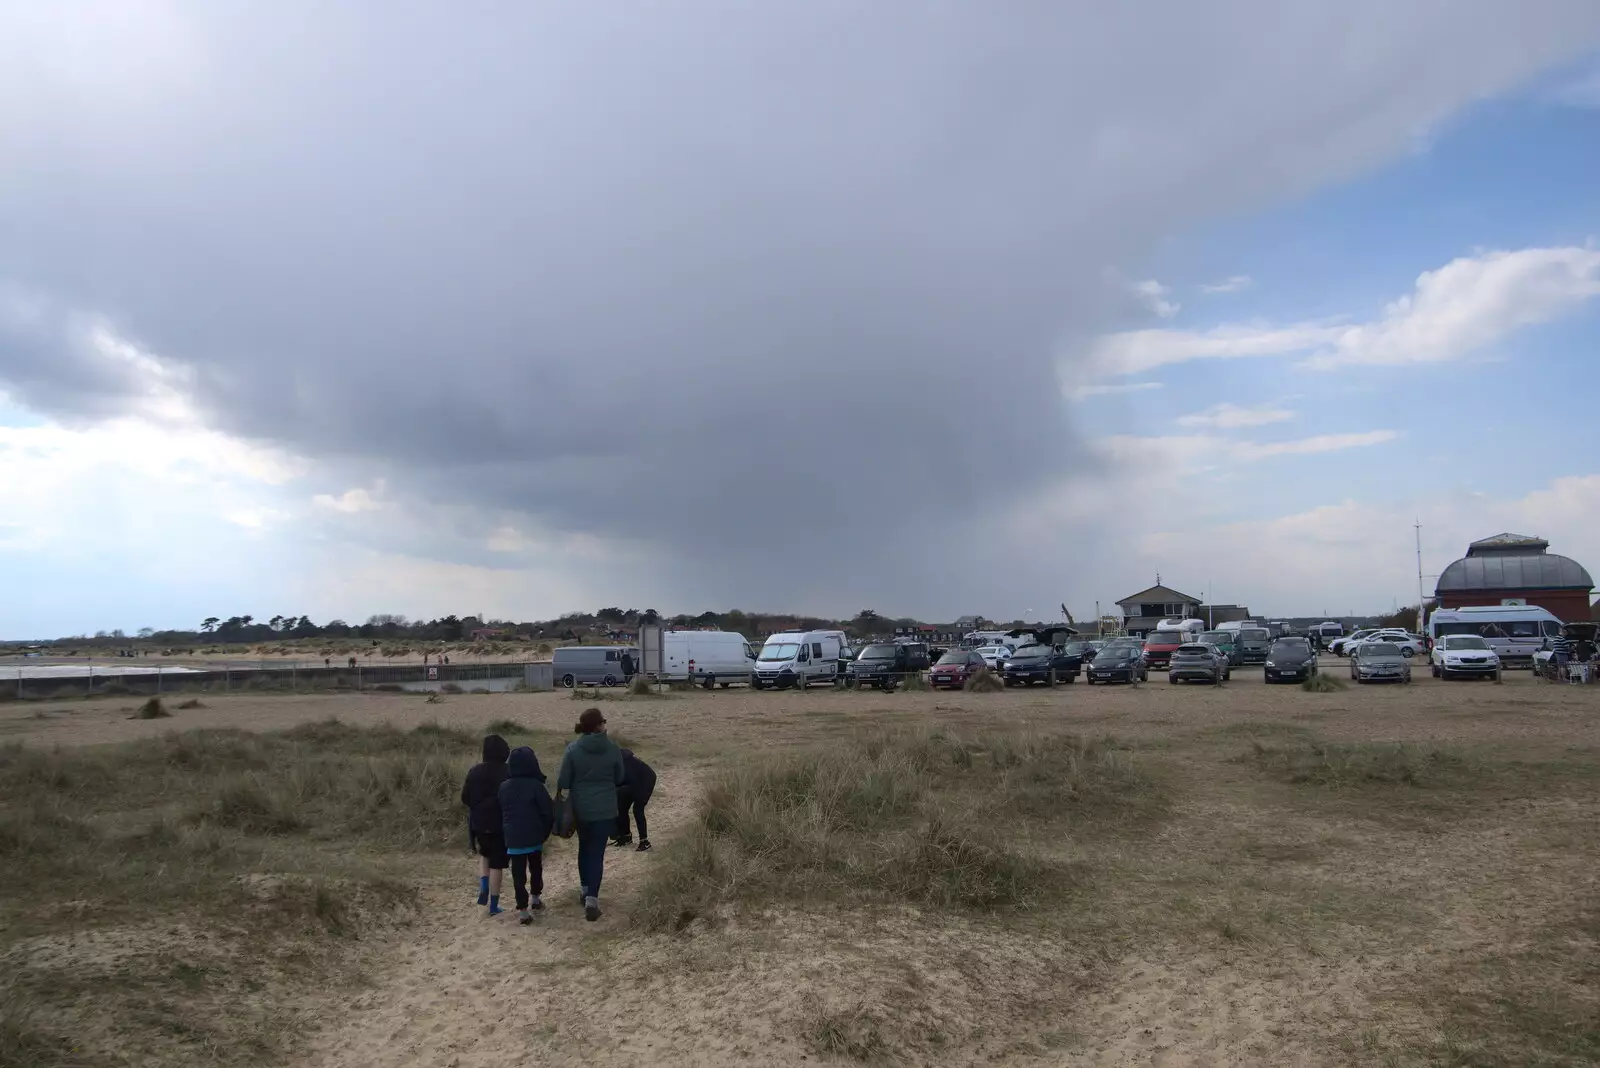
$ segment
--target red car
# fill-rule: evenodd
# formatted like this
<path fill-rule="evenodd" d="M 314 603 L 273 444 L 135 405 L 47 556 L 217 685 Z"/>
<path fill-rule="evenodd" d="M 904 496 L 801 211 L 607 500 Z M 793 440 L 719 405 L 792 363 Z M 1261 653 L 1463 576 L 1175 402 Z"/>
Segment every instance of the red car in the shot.
<path fill-rule="evenodd" d="M 982 655 L 973 650 L 954 650 L 944 654 L 933 668 L 930 677 L 930 683 L 933 688 L 942 688 L 961 689 L 968 679 L 979 671 L 987 669 L 987 664 Z"/>
<path fill-rule="evenodd" d="M 1168 630 L 1157 630 L 1148 634 L 1144 644 L 1144 653 L 1147 665 L 1151 667 L 1166 667 L 1170 661 L 1173 653 L 1179 646 L 1191 640 L 1186 631 Z"/>

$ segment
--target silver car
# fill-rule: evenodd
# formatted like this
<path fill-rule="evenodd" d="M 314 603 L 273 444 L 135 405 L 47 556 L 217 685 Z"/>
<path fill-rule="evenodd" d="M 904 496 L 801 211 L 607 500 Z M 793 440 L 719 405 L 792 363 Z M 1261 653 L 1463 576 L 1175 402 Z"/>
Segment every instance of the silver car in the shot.
<path fill-rule="evenodd" d="M 1214 644 L 1196 642 L 1180 645 L 1172 652 L 1168 667 L 1169 683 L 1194 680 L 1211 682 L 1215 686 L 1230 678 L 1231 672 L 1227 654 Z"/>
<path fill-rule="evenodd" d="M 1375 681 L 1390 681 L 1402 683 L 1411 683 L 1411 668 L 1399 645 L 1389 641 L 1360 643 L 1351 650 L 1350 677 L 1359 683 Z"/>

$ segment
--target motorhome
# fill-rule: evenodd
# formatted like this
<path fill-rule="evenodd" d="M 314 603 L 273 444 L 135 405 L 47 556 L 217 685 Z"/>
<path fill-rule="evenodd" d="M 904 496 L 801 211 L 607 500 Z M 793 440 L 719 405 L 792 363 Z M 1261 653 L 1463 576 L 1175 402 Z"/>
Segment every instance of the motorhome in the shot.
<path fill-rule="evenodd" d="M 756 666 L 756 652 L 743 635 L 735 632 L 690 630 L 665 632 L 663 639 L 661 678 L 670 681 L 690 681 L 698 683 L 708 689 L 719 685 L 724 688 L 735 682 L 748 683 Z"/>
<path fill-rule="evenodd" d="M 749 679 L 754 689 L 803 687 L 822 681 L 831 683 L 840 677 L 840 655 L 845 645 L 843 632 L 838 630 L 789 632 L 771 635 L 763 644 Z"/>
<path fill-rule="evenodd" d="M 1437 609 L 1428 617 L 1427 636 L 1435 642 L 1442 636 L 1453 634 L 1470 634 L 1482 636 L 1498 656 L 1503 666 L 1532 666 L 1534 653 L 1541 649 L 1546 639 L 1560 634 L 1562 621 L 1547 609 L 1525 605 L 1497 605 L 1493 606 L 1468 606 L 1455 609 Z"/>

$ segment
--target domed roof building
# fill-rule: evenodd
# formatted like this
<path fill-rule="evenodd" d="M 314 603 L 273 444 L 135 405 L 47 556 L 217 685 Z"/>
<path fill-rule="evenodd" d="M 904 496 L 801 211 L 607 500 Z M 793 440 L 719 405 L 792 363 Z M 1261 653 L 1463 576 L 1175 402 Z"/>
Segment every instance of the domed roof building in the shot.
<path fill-rule="evenodd" d="M 1466 556 L 1449 564 L 1437 578 L 1436 601 L 1443 608 L 1521 603 L 1543 607 L 1566 622 L 1589 619 L 1589 595 L 1595 584 L 1589 572 L 1574 560 L 1548 552 L 1549 544 L 1545 539 L 1510 533 L 1504 533 L 1470 543 Z"/>

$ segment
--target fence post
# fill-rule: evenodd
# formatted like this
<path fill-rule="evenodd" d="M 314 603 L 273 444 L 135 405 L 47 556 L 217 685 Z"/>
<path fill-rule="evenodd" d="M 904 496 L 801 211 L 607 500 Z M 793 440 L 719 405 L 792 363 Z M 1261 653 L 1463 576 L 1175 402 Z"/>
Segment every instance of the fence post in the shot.
<path fill-rule="evenodd" d="M 291 692 L 297 692 L 297 662 L 291 662 Z"/>
<path fill-rule="evenodd" d="M 156 675 L 156 691 L 158 694 L 162 692 L 162 669 L 160 665 L 158 665 Z"/>

